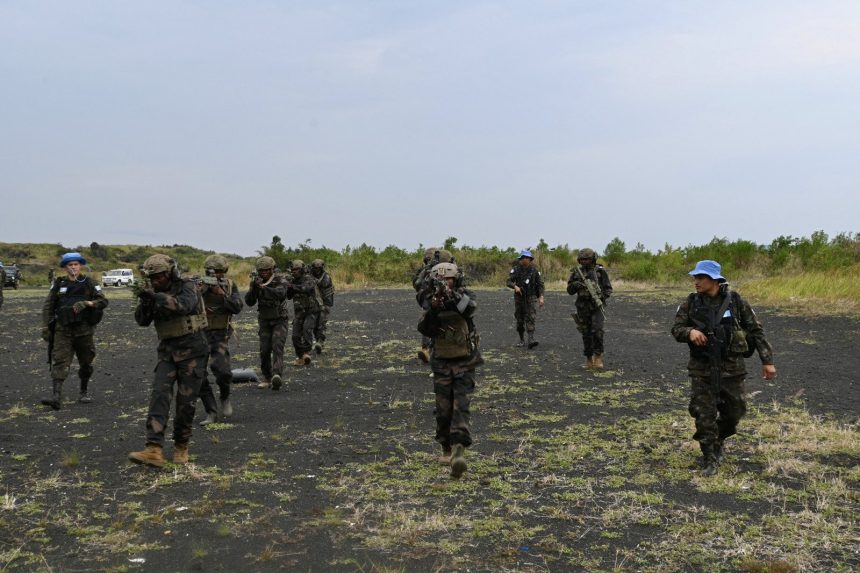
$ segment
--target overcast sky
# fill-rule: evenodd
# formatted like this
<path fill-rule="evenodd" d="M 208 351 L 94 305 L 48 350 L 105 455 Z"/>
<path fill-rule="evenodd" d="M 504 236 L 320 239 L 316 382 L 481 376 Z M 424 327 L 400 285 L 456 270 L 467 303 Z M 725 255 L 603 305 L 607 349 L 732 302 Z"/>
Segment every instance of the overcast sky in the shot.
<path fill-rule="evenodd" d="M 0 242 L 184 244 L 251 256 L 276 233 L 290 246 L 311 237 L 315 246 L 395 245 L 411 249 L 457 236 L 460 244 L 528 247 L 543 238 L 551 245 L 604 247 L 614 237 L 651 249 L 707 243 L 714 236 L 768 243 L 777 236 L 860 230 L 860 1 L 690 1 L 311 1 L 87 2 L 3 0 L 0 4 Z"/>

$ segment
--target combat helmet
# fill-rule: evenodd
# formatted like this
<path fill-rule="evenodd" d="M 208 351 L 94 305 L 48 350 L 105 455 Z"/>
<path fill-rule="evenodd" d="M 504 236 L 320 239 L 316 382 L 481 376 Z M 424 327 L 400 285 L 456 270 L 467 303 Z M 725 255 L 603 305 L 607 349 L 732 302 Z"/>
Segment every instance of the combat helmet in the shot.
<path fill-rule="evenodd" d="M 145 260 L 142 266 L 142 271 L 145 276 L 149 277 L 160 273 L 167 272 L 173 274 L 179 273 L 175 262 L 170 256 L 163 254 L 154 254 Z"/>
<path fill-rule="evenodd" d="M 275 269 L 276 264 L 273 258 L 268 256 L 261 256 L 255 263 L 255 269 L 258 271 L 270 269 Z"/>
<path fill-rule="evenodd" d="M 438 254 L 438 261 L 441 263 L 453 263 L 454 259 L 453 254 L 449 250 L 445 249 L 437 250 Z"/>
<path fill-rule="evenodd" d="M 314 268 L 324 269 L 325 267 L 325 262 L 321 259 L 316 259 L 312 261 L 311 266 Z"/>
<path fill-rule="evenodd" d="M 226 272 L 228 269 L 228 263 L 225 257 L 217 254 L 214 254 L 207 257 L 204 262 L 204 268 L 208 270 L 209 269 L 216 271 L 221 271 Z"/>
<path fill-rule="evenodd" d="M 587 260 L 591 260 L 596 262 L 597 258 L 597 254 L 593 249 L 589 248 L 583 248 L 578 251 L 577 261 Z"/>
<path fill-rule="evenodd" d="M 459 270 L 456 264 L 449 262 L 441 262 L 432 267 L 431 274 L 434 279 L 459 278 Z"/>
<path fill-rule="evenodd" d="M 68 263 L 73 262 L 78 262 L 82 265 L 86 265 L 87 263 L 84 257 L 78 252 L 69 252 L 62 255 L 59 264 L 60 267 L 65 267 Z"/>
<path fill-rule="evenodd" d="M 429 247 L 425 249 L 423 260 L 425 264 L 429 263 L 430 261 L 434 260 L 435 256 L 439 249 L 436 247 Z"/>
<path fill-rule="evenodd" d="M 304 274 L 305 270 L 305 265 L 303 261 L 298 259 L 292 261 L 290 270 L 294 273 Z"/>

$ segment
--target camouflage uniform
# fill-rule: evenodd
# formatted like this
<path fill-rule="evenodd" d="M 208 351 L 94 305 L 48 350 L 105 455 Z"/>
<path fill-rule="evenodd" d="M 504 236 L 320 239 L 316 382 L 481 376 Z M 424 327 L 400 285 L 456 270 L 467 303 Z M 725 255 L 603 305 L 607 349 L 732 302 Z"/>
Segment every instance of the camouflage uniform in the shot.
<path fill-rule="evenodd" d="M 170 282 L 165 292 L 144 291 L 135 310 L 135 320 L 143 328 L 154 323 L 159 340 L 157 351 L 158 362 L 155 368 L 146 426 L 146 446 L 163 447 L 165 430 L 169 417 L 174 385 L 176 385 L 176 397 L 173 440 L 178 447 L 187 449 L 192 433 L 192 424 L 201 385 L 206 375 L 207 358 L 209 349 L 205 335 L 205 313 L 202 299 L 194 280 L 180 278 L 175 270 L 175 263 L 164 255 L 153 255 L 147 262 L 158 256 L 171 263 Z"/>
<path fill-rule="evenodd" d="M 442 447 L 446 455 L 450 455 L 452 447 L 458 444 L 465 448 L 473 444 L 470 429 L 470 399 L 475 387 L 475 368 L 484 363 L 478 345 L 478 338 L 473 319 L 477 306 L 475 294 L 464 287 L 456 286 L 441 296 L 435 293 L 433 285 L 423 292 L 422 300 L 430 301 L 417 330 L 432 339 L 430 363 L 434 378 L 436 433 L 435 439 Z M 469 333 L 461 339 L 456 337 L 458 321 L 464 321 Z M 453 335 L 455 342 L 462 343 L 461 351 L 453 353 L 461 355 L 452 357 L 450 340 Z"/>
<path fill-rule="evenodd" d="M 430 247 L 425 250 L 422 266 L 417 269 L 413 275 L 412 279 L 412 283 L 416 293 L 416 299 L 419 305 L 426 311 L 428 302 L 422 300 L 423 293 L 429 288 L 431 283 L 430 272 L 435 265 L 441 262 L 452 262 L 453 257 L 449 251 L 445 250 L 441 250 L 435 247 Z M 422 362 L 429 363 L 430 357 L 430 348 L 432 341 L 430 337 L 422 335 L 422 339 L 421 348 L 418 352 L 418 357 Z"/>
<path fill-rule="evenodd" d="M 747 348 L 753 351 L 757 350 L 763 364 L 773 364 L 773 351 L 764 334 L 762 326 L 749 304 L 737 293 L 731 293 L 732 300 L 717 327 L 723 330 L 726 343 L 721 345 L 720 376 L 720 391 L 717 397 L 711 380 L 708 349 L 695 346 L 690 342 L 690 332 L 694 329 L 705 331 L 709 322 L 709 315 L 718 312 L 726 297 L 722 289 L 714 298 L 703 294 L 691 293 L 677 310 L 671 332 L 675 339 L 690 346 L 689 374 L 691 381 L 692 394 L 689 406 L 689 414 L 695 418 L 696 431 L 693 438 L 699 442 L 707 464 L 708 458 L 721 456 L 723 440 L 735 434 L 738 422 L 745 415 L 744 384 L 746 370 L 743 351 Z M 743 347 L 739 346 L 744 336 L 737 333 L 738 326 L 744 330 L 746 343 Z"/>
<path fill-rule="evenodd" d="M 323 304 L 317 280 L 305 267 L 302 261 L 297 260 L 292 262 L 293 280 L 289 285 L 288 296 L 294 303 L 294 315 L 292 341 L 297 359 L 296 364 L 302 363 L 306 364 L 310 362 L 310 352 L 315 342 L 314 334 Z"/>
<path fill-rule="evenodd" d="M 224 415 L 229 416 L 232 410 L 228 402 L 230 395 L 232 376 L 229 347 L 229 340 L 233 331 L 231 317 L 241 311 L 243 303 L 235 281 L 226 278 L 218 282 L 224 294 L 216 294 L 208 284 L 203 283 L 200 288 L 206 311 L 207 321 L 206 336 L 209 347 L 209 355 L 208 364 L 218 386 L 220 400 L 224 406 Z M 217 405 L 212 386 L 206 376 L 201 384 L 200 399 L 206 411 L 213 419 L 217 411 Z M 218 262 L 224 261 L 223 269 L 218 269 L 226 272 L 226 261 L 220 256 Z"/>
<path fill-rule="evenodd" d="M 316 327 L 314 330 L 314 336 L 318 346 L 317 350 L 321 351 L 322 345 L 326 339 L 327 325 L 330 313 L 334 303 L 334 297 L 335 291 L 330 274 L 325 269 L 325 265 L 323 261 L 318 259 L 312 262 L 311 268 L 311 272 L 318 281 L 318 287 L 322 301 L 322 305 Z"/>
<path fill-rule="evenodd" d="M 58 410 L 60 406 L 62 386 L 69 373 L 72 360 L 77 356 L 79 365 L 78 376 L 80 380 L 80 401 L 89 403 L 88 384 L 94 370 L 92 365 L 96 354 L 95 344 L 93 338 L 95 326 L 101 319 L 101 314 L 108 303 L 100 287 L 91 277 L 80 275 L 73 281 L 67 276 L 55 280 L 43 304 L 41 321 L 43 338 L 47 341 L 51 336 L 50 331 L 53 327 L 53 346 L 51 354 L 51 372 L 53 391 L 52 397 L 41 402 Z M 92 301 L 94 306 L 83 308 L 85 301 Z"/>
<path fill-rule="evenodd" d="M 1 265 L 0 267 L 0 309 L 2 309 L 4 298 L 3 292 L 5 284 L 5 277 L 6 279 L 5 271 Z"/>
<path fill-rule="evenodd" d="M 530 347 L 535 344 L 534 337 L 536 317 L 536 304 L 539 298 L 544 295 L 544 283 L 540 272 L 532 265 L 525 267 L 518 263 L 511 268 L 506 284 L 507 287 L 513 289 L 517 286 L 521 288 L 523 295 L 514 293 L 516 329 L 522 344 L 524 331 L 528 333 Z"/>
<path fill-rule="evenodd" d="M 605 303 L 613 291 L 607 272 L 602 265 L 596 264 L 596 259 L 593 264 L 579 265 L 579 271 L 574 266 L 567 284 L 567 294 L 577 296 L 575 303 L 577 327 L 582 336 L 583 344 L 583 354 L 590 360 L 593 355 L 602 356 L 604 352 L 604 315 L 589 292 L 585 282 L 579 272 L 587 279 L 594 282 L 598 289 L 600 300 Z M 592 256 L 596 257 L 593 251 L 589 250 Z"/>
<path fill-rule="evenodd" d="M 260 348 L 261 370 L 266 384 L 275 376 L 283 376 L 284 354 L 284 348 L 288 333 L 288 313 L 286 305 L 288 283 L 282 275 L 274 274 L 274 270 L 270 280 L 264 284 L 258 279 L 254 280 L 245 296 L 245 302 L 250 308 L 258 303 L 258 332 Z"/>

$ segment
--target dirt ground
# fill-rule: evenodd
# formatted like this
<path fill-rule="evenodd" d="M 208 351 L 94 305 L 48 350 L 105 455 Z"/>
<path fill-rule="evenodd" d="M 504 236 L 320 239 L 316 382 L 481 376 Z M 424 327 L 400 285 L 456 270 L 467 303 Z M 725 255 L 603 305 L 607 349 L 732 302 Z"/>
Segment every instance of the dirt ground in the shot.
<path fill-rule="evenodd" d="M 236 384 L 233 419 L 204 430 L 195 424 L 191 465 L 157 470 L 129 464 L 126 452 L 141 449 L 156 342 L 154 330 L 135 325 L 128 291 L 109 290 L 110 305 L 96 335 L 98 354 L 90 405 L 75 403 L 77 377 L 67 380 L 63 410 L 54 413 L 37 403 L 51 384 L 37 321 L 44 290 L 8 291 L 0 325 L 0 571 L 857 571 L 860 567 L 858 519 L 860 447 L 858 443 L 860 319 L 848 317 L 791 317 L 770 309 L 757 309 L 776 352 L 777 381 L 761 381 L 757 357 L 748 361 L 749 411 L 717 477 L 701 478 L 687 405 L 686 349 L 667 333 L 679 298 L 673 295 L 615 296 L 608 309 L 606 371 L 598 374 L 582 369 L 581 341 L 570 318 L 573 298 L 552 291 L 538 319 L 538 349 L 517 349 L 510 290 L 481 291 L 477 319 L 485 358 L 473 403 L 473 445 L 465 478 L 454 482 L 435 460 L 432 382 L 427 367 L 416 360 L 418 309 L 410 290 L 351 291 L 337 295 L 327 351 L 311 367 L 287 367 L 286 385 L 279 393 Z M 241 313 L 232 350 L 236 368 L 257 366 L 256 311 Z"/>

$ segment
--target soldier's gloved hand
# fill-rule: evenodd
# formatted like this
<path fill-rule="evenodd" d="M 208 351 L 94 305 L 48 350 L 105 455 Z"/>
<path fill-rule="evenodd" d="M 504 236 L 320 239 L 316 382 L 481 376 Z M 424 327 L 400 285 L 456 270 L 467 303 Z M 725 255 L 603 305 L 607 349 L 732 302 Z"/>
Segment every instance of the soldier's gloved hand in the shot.
<path fill-rule="evenodd" d="M 138 293 L 138 297 L 143 301 L 154 301 L 155 297 L 155 292 L 151 289 L 141 289 Z"/>
<path fill-rule="evenodd" d="M 72 308 L 74 313 L 78 314 L 85 310 L 88 306 L 86 301 L 78 301 L 73 304 Z"/>
<path fill-rule="evenodd" d="M 41 332 L 41 336 L 44 341 L 48 342 L 50 339 L 51 334 L 50 332 L 50 328 L 46 326 L 47 327 L 42 327 Z"/>

